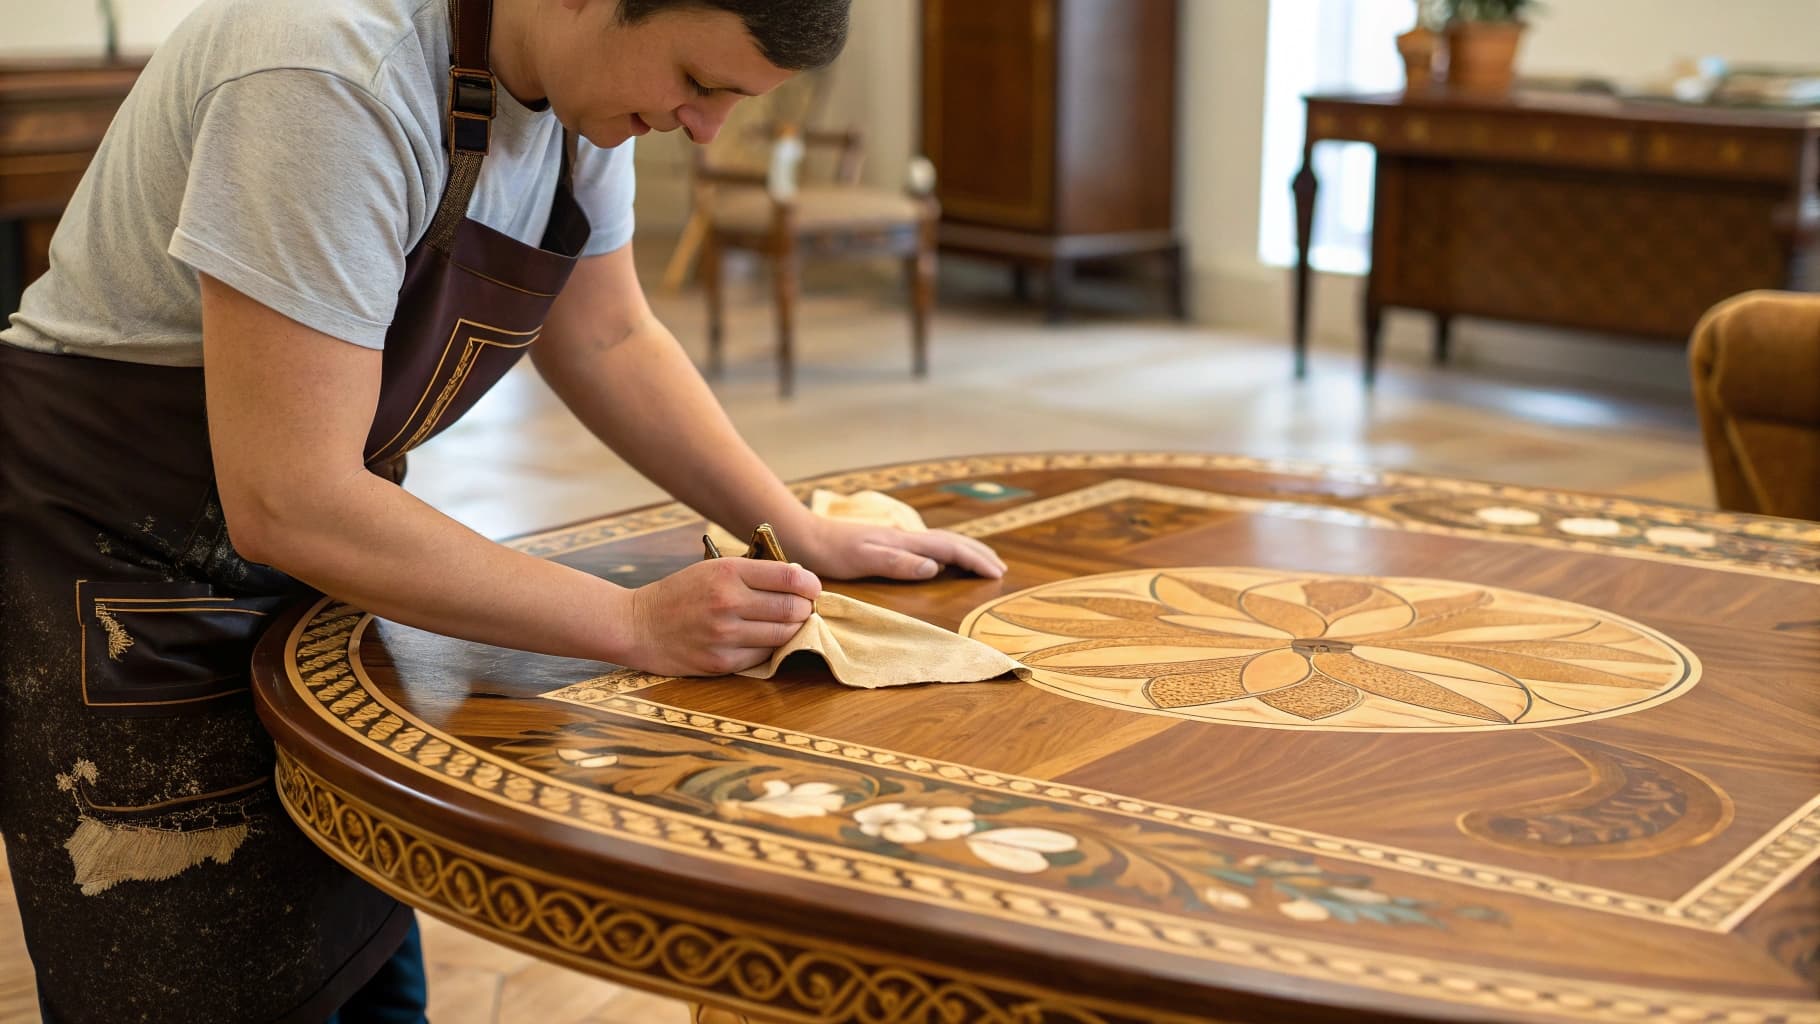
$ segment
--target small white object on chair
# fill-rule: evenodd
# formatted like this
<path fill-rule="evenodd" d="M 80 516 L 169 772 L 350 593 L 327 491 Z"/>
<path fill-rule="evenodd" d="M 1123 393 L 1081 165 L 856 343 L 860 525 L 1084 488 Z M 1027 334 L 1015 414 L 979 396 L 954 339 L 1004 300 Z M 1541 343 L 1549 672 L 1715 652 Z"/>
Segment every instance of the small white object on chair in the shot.
<path fill-rule="evenodd" d="M 906 175 L 906 189 L 912 196 L 927 196 L 933 191 L 936 181 L 936 168 L 926 156 L 918 155 L 911 158 L 908 163 Z"/>
<path fill-rule="evenodd" d="M 780 135 L 773 143 L 766 185 L 771 198 L 779 203 L 792 201 L 797 192 L 797 169 L 804 156 L 804 145 L 799 135 L 792 131 Z"/>

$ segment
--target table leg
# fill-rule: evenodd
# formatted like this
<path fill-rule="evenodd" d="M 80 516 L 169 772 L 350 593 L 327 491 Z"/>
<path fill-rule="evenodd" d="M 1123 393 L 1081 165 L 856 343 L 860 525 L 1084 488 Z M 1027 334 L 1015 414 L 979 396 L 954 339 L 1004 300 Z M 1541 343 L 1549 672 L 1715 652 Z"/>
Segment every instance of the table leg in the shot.
<path fill-rule="evenodd" d="M 1452 315 L 1438 312 L 1435 316 L 1433 360 L 1436 366 L 1447 365 L 1450 355 Z"/>
<path fill-rule="evenodd" d="M 1371 386 L 1375 380 L 1376 368 L 1380 353 L 1382 320 L 1382 307 L 1368 297 L 1363 306 L 1363 379 L 1367 387 Z"/>
<path fill-rule="evenodd" d="M 1026 304 L 1029 300 L 1030 294 L 1029 274 L 1027 266 L 1021 263 L 1015 263 L 1011 265 L 1013 295 L 1017 302 Z"/>
<path fill-rule="evenodd" d="M 1293 180 L 1292 187 L 1296 208 L 1297 259 L 1294 278 L 1293 313 L 1294 375 L 1299 379 L 1306 376 L 1306 359 L 1308 320 L 1308 293 L 1310 274 L 1309 260 L 1315 200 L 1319 185 L 1312 169 L 1311 144 L 1305 145 L 1302 166 Z"/>

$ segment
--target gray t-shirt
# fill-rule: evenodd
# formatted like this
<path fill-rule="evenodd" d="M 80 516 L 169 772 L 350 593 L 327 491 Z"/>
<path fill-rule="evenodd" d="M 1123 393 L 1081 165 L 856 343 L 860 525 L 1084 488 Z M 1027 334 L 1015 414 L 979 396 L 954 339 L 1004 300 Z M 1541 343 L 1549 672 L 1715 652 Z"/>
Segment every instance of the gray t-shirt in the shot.
<path fill-rule="evenodd" d="M 361 346 L 382 349 L 403 277 L 404 261 L 434 216 L 449 168 L 443 133 L 450 47 L 446 0 L 206 0 L 157 51 L 116 117 L 52 238 L 50 271 L 29 288 L 0 341 L 32 349 L 160 365 L 200 366 L 202 357 L 198 272 L 204 272 L 307 327 Z M 562 129 L 551 113 L 527 108 L 500 87 L 491 143 L 467 216 L 521 241 L 536 245 L 544 231 L 560 167 Z M 582 140 L 576 167 L 576 197 L 593 225 L 583 256 L 610 252 L 628 243 L 633 229 L 633 143 L 602 151 Z"/>

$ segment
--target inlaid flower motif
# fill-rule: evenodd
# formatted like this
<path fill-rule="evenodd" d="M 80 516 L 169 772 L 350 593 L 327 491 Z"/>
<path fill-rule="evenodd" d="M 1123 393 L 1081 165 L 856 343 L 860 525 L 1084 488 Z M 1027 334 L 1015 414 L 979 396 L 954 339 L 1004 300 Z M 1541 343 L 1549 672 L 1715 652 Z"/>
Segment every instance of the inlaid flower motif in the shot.
<path fill-rule="evenodd" d="M 982 861 L 1005 870 L 1021 873 L 1037 873 L 1051 866 L 1046 854 L 1066 853 L 1075 849 L 1079 843 L 1073 836 L 1054 830 L 1030 827 L 1014 827 L 974 833 L 967 840 L 968 849 Z"/>
<path fill-rule="evenodd" d="M 1491 506 L 1478 509 L 1473 513 L 1478 519 L 1495 525 L 1510 526 L 1528 526 L 1538 524 L 1542 517 L 1533 510 L 1509 506 Z"/>
<path fill-rule="evenodd" d="M 967 849 L 980 860 L 997 868 L 1020 873 L 1037 873 L 1052 866 L 1047 855 L 1071 852 L 1080 845 L 1074 836 L 1051 829 L 1022 826 L 992 828 L 992 823 L 978 819 L 970 808 L 954 806 L 910 806 L 898 801 L 860 807 L 852 816 L 863 834 L 905 846 L 964 837 Z"/>
<path fill-rule="evenodd" d="M 1278 909 L 1284 915 L 1299 921 L 1322 921 L 1331 918 L 1331 912 L 1319 903 L 1309 899 L 1300 899 L 1279 904 Z"/>
<path fill-rule="evenodd" d="M 1702 549 L 1712 547 L 1718 540 L 1711 532 L 1682 527 L 1653 527 L 1645 531 L 1645 538 L 1651 543 L 1659 546 L 1689 549 Z"/>
<path fill-rule="evenodd" d="M 582 768 L 591 768 L 610 767 L 618 762 L 618 756 L 611 754 L 603 753 L 599 751 L 576 748 L 561 748 L 556 752 L 563 762 Z"/>
<path fill-rule="evenodd" d="M 796 818 L 822 816 L 840 809 L 845 800 L 831 783 L 811 782 L 792 785 L 781 780 L 765 780 L 762 785 L 763 796 L 749 801 L 733 801 L 739 808 L 784 818 Z"/>
<path fill-rule="evenodd" d="M 911 807 L 901 803 L 893 802 L 864 807 L 854 812 L 853 817 L 865 835 L 879 837 L 891 842 L 908 845 L 926 841 L 956 838 L 972 832 L 976 825 L 974 813 L 967 808 L 946 806 L 936 807 Z"/>
<path fill-rule="evenodd" d="M 1644 627 L 1595 609 L 1525 594 L 1441 580 L 1342 577 L 1242 569 L 1182 569 L 1117 573 L 1051 584 L 1000 600 L 972 615 L 963 630 L 1024 661 L 1037 685 L 1084 699 L 1193 717 L 1262 725 L 1320 724 L 1340 728 L 1487 728 L 1563 720 L 1638 706 L 1683 688 L 1697 676 L 1697 663 L 1678 646 Z"/>
<path fill-rule="evenodd" d="M 1213 907 L 1224 909 L 1245 909 L 1252 906 L 1252 900 L 1242 893 L 1226 888 L 1208 887 L 1202 890 L 1201 896 L 1204 902 Z"/>
<path fill-rule="evenodd" d="M 1627 527 L 1615 520 L 1603 518 L 1573 517 L 1559 520 L 1555 525 L 1560 531 L 1577 536 L 1590 537 L 1615 537 L 1624 533 Z"/>

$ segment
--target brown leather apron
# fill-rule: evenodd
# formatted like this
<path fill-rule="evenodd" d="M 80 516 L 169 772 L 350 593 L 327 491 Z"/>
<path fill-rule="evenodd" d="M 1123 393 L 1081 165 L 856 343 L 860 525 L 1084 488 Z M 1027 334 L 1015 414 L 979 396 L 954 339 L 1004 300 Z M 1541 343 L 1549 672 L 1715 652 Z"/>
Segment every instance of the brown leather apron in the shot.
<path fill-rule="evenodd" d="M 253 712 L 246 673 L 252 644 L 274 610 L 310 592 L 276 569 L 244 561 L 231 546 L 214 485 L 201 370 L 35 353 L 0 344 L 0 823 L 44 1007 L 58 1020 L 254 1021 L 324 1019 L 391 954 L 410 924 L 409 911 L 331 862 L 291 824 L 274 797 L 272 743 Z M 465 217 L 488 141 L 495 91 L 486 56 L 490 5 L 484 0 L 450 0 L 454 35 L 449 111 L 450 177 L 430 228 L 411 253 L 384 355 L 381 397 L 365 454 L 373 471 L 398 480 L 404 453 L 455 421 L 528 350 L 589 235 L 589 225 L 570 191 L 571 138 L 541 248 L 525 245 Z"/>

